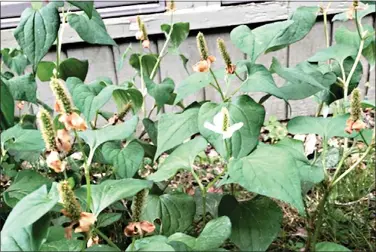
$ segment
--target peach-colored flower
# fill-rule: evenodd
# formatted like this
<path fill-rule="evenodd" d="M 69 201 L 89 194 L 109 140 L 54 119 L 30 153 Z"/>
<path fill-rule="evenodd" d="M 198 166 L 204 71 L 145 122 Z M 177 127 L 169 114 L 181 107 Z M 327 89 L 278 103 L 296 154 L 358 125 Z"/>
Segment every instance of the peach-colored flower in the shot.
<path fill-rule="evenodd" d="M 143 48 L 144 48 L 148 49 L 150 46 L 150 42 L 147 38 L 146 40 L 143 40 L 142 44 Z"/>
<path fill-rule="evenodd" d="M 144 35 L 142 31 L 137 31 L 135 35 L 136 39 L 139 40 L 143 40 L 144 39 Z"/>
<path fill-rule="evenodd" d="M 63 151 L 68 152 L 71 150 L 72 146 L 71 141 L 71 137 L 68 131 L 69 130 L 63 129 L 59 129 L 61 130 L 57 130 L 57 132 L 56 143 L 59 150 L 59 151 Z"/>
<path fill-rule="evenodd" d="M 99 244 L 99 237 L 97 236 L 93 236 L 95 237 L 90 237 L 87 243 L 87 247 L 90 247 L 94 245 Z"/>
<path fill-rule="evenodd" d="M 234 74 L 236 69 L 236 66 L 233 64 L 226 66 L 226 72 L 229 74 Z"/>
<path fill-rule="evenodd" d="M 60 122 L 62 122 L 67 130 L 75 129 L 78 130 L 83 131 L 87 129 L 87 127 L 86 123 L 82 117 L 75 112 L 70 113 L 72 114 L 62 114 L 59 119 Z"/>
<path fill-rule="evenodd" d="M 151 223 L 147 221 L 143 221 L 139 222 L 130 222 L 126 227 L 124 230 L 124 232 L 125 236 L 130 237 L 136 236 L 140 236 L 142 237 L 151 233 L 154 232 L 155 228 L 154 224 Z"/>
<path fill-rule="evenodd" d="M 60 157 L 58 152 L 56 151 L 52 151 L 48 154 L 47 155 L 47 160 L 46 158 L 47 165 L 51 168 L 56 172 L 59 173 L 64 171 L 66 166 L 66 162 L 60 160 Z"/>
<path fill-rule="evenodd" d="M 16 105 L 19 110 L 22 110 L 24 107 L 25 101 L 19 101 L 19 103 L 18 101 Z"/>
<path fill-rule="evenodd" d="M 54 106 L 54 110 L 58 113 L 62 112 L 61 108 L 58 102 L 56 101 L 55 100 Z"/>
<path fill-rule="evenodd" d="M 77 223 L 73 222 L 70 225 L 64 228 L 64 235 L 66 239 L 70 239 L 72 238 L 73 230 L 73 226 Z"/>
<path fill-rule="evenodd" d="M 193 70 L 196 72 L 205 72 L 209 71 L 210 67 L 211 67 L 211 63 L 212 63 L 217 59 L 213 56 L 207 56 L 209 57 L 205 60 L 201 60 L 193 66 Z"/>
<path fill-rule="evenodd" d="M 92 213 L 85 212 L 81 212 L 79 221 L 79 225 L 76 229 L 75 227 L 75 233 L 82 232 L 86 232 L 90 231 L 91 227 L 95 222 L 97 220 L 94 214 Z"/>
<path fill-rule="evenodd" d="M 345 131 L 349 134 L 351 134 L 353 131 L 354 129 L 356 132 L 360 132 L 361 130 L 366 128 L 366 124 L 361 120 L 360 119 L 354 122 L 350 117 L 346 122 L 346 126 Z"/>

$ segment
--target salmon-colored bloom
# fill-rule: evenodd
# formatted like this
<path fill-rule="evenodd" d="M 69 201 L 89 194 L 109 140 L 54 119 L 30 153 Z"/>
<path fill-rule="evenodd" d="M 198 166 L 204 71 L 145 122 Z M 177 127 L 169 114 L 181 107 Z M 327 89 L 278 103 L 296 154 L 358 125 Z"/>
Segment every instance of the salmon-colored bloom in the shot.
<path fill-rule="evenodd" d="M 154 224 L 151 223 L 147 221 L 142 221 L 140 222 L 130 222 L 126 227 L 124 230 L 124 232 L 125 236 L 130 237 L 136 236 L 140 236 L 142 237 L 152 233 L 153 231 L 154 233 L 155 228 Z"/>
<path fill-rule="evenodd" d="M 47 160 L 46 158 L 47 165 L 51 168 L 56 172 L 59 173 L 64 171 L 66 166 L 66 162 L 60 160 L 60 157 L 58 152 L 56 151 L 52 151 L 48 154 L 47 155 Z"/>
<path fill-rule="evenodd" d="M 93 236 L 95 237 L 90 237 L 87 243 L 87 247 L 91 247 L 91 246 L 99 244 L 99 237 L 97 236 Z"/>
<path fill-rule="evenodd" d="M 71 141 L 71 137 L 68 131 L 69 130 L 63 129 L 59 129 L 61 130 L 57 130 L 57 132 L 56 143 L 59 150 L 62 151 L 68 152 L 71 150 L 72 146 Z"/>
<path fill-rule="evenodd" d="M 196 72 L 205 72 L 209 71 L 210 67 L 211 67 L 211 63 L 212 63 L 217 59 L 213 56 L 207 56 L 209 57 L 205 60 L 201 60 L 193 66 L 193 70 Z"/>
<path fill-rule="evenodd" d="M 24 107 L 25 101 L 19 101 L 19 103 L 18 101 L 16 105 L 19 110 L 22 110 Z"/>
<path fill-rule="evenodd" d="M 58 102 L 56 101 L 55 100 L 54 106 L 54 110 L 58 113 L 62 112 L 61 108 Z"/>
<path fill-rule="evenodd" d="M 349 134 L 351 134 L 353 131 L 354 129 L 356 132 L 360 132 L 361 130 L 366 128 L 366 124 L 361 120 L 359 119 L 355 121 L 353 121 L 350 117 L 346 122 L 346 126 L 345 131 Z"/>
<path fill-rule="evenodd" d="M 69 114 L 62 114 L 59 119 L 60 122 L 62 122 L 67 130 L 75 129 L 78 130 L 83 131 L 87 129 L 87 125 L 83 118 L 75 112 L 73 112 Z"/>
<path fill-rule="evenodd" d="M 91 227 L 95 222 L 97 220 L 94 214 L 92 213 L 85 212 L 81 212 L 79 221 L 79 225 L 76 229 L 75 227 L 75 233 L 82 232 L 86 232 L 90 231 Z"/>
<path fill-rule="evenodd" d="M 233 64 L 226 66 L 226 72 L 229 74 L 234 74 L 236 69 L 236 66 Z"/>
<path fill-rule="evenodd" d="M 143 40 L 142 44 L 143 48 L 144 48 L 148 49 L 150 46 L 150 42 L 147 38 L 146 40 Z"/>

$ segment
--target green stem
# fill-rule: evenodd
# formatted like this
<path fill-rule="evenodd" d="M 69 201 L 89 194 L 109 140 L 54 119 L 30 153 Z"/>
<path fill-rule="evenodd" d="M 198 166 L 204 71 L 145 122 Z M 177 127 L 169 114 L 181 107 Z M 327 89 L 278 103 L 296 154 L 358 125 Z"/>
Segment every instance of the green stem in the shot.
<path fill-rule="evenodd" d="M 238 79 L 243 82 L 246 81 L 242 79 L 236 71 L 235 70 L 235 74 Z"/>
<path fill-rule="evenodd" d="M 358 34 L 360 39 L 362 40 L 363 39 L 362 36 L 362 29 L 360 24 L 359 23 L 358 16 L 358 12 L 356 7 L 354 11 L 355 13 L 355 19 L 354 19 L 357 29 Z"/>
<path fill-rule="evenodd" d="M 358 53 L 351 70 L 349 74 L 346 79 L 345 86 L 345 92 L 344 94 L 346 98 L 345 97 L 345 101 L 347 101 L 347 97 L 348 87 L 352 77 L 360 60 L 362 53 L 364 45 L 364 39 L 362 38 L 360 42 L 360 47 L 359 45 Z"/>
<path fill-rule="evenodd" d="M 372 141 L 370 145 L 368 146 L 366 150 L 360 158 L 349 168 L 336 179 L 331 183 L 331 187 L 335 186 L 336 184 L 359 165 L 367 156 L 372 149 L 374 143 L 375 135 L 375 131 L 374 129 L 373 134 Z"/>
<path fill-rule="evenodd" d="M 172 15 L 173 15 L 171 12 L 171 19 L 170 30 L 168 34 L 165 42 L 159 54 L 156 64 L 155 64 L 153 69 L 150 75 L 150 76 L 151 81 L 153 79 L 155 75 L 161 60 L 164 56 L 164 52 L 166 49 L 169 42 L 171 38 L 172 30 L 173 32 L 173 26 Z"/>
<path fill-rule="evenodd" d="M 112 247 L 116 249 L 117 251 L 121 251 L 121 249 L 108 238 L 110 237 L 108 237 L 97 228 L 94 229 L 97 234 L 103 239 Z"/>
<path fill-rule="evenodd" d="M 134 251 L 135 246 L 135 242 L 136 238 L 134 237 L 132 237 L 131 251 Z"/>
<path fill-rule="evenodd" d="M 311 241 L 308 241 L 308 243 L 310 250 L 308 251 L 315 251 L 315 248 L 318 237 L 319 236 L 323 220 L 323 215 L 325 207 L 326 202 L 328 197 L 330 193 L 330 189 L 327 189 L 324 194 L 323 197 L 320 202 L 317 211 L 317 220 L 315 223 L 314 229 L 314 233 Z"/>
<path fill-rule="evenodd" d="M 217 79 L 214 73 L 210 67 L 209 70 L 217 86 L 218 90 L 218 91 L 220 94 L 223 101 L 225 100 L 225 97 L 221 89 Z"/>
<path fill-rule="evenodd" d="M 227 171 L 227 165 L 226 168 L 219 174 L 207 185 L 206 190 L 210 189 Z"/>
<path fill-rule="evenodd" d="M 38 104 L 40 105 L 50 113 L 53 113 L 54 111 L 51 107 L 39 99 L 37 99 L 37 104 Z"/>
<path fill-rule="evenodd" d="M 191 172 L 194 178 L 198 184 L 201 191 L 202 200 L 203 204 L 203 220 L 205 226 L 206 220 L 206 189 L 203 185 L 197 174 L 195 172 L 193 166 L 191 168 Z"/>
<path fill-rule="evenodd" d="M 91 186 L 90 171 L 90 167 L 94 153 L 91 149 L 89 155 L 89 156 L 86 163 L 85 163 L 84 167 L 86 184 L 87 194 L 86 203 L 87 203 L 86 207 L 86 211 L 88 211 L 90 210 L 91 202 Z"/>
<path fill-rule="evenodd" d="M 64 14 L 64 8 L 62 8 L 62 21 L 61 28 L 60 32 L 57 37 L 57 52 L 56 67 L 57 71 L 58 71 L 60 63 L 61 54 L 61 50 L 63 35 L 65 27 L 66 19 L 67 18 L 69 9 L 66 14 L 65 12 Z"/>

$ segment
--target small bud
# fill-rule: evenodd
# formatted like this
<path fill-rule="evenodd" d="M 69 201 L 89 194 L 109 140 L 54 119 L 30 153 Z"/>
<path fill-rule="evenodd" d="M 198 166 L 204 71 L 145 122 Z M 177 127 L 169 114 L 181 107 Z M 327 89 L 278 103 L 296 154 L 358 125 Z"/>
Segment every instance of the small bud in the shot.
<path fill-rule="evenodd" d="M 57 147 L 55 139 L 56 137 L 56 133 L 53 126 L 53 122 L 51 116 L 48 111 L 44 110 L 46 109 L 41 109 L 38 114 L 38 121 L 42 135 L 43 138 L 46 146 L 46 150 L 50 151 L 57 150 Z"/>
<path fill-rule="evenodd" d="M 174 12 L 176 9 L 175 1 L 173 0 L 172 0 L 168 2 L 167 5 L 166 9 L 171 12 Z"/>
<path fill-rule="evenodd" d="M 131 209 L 132 211 L 132 221 L 135 222 L 139 222 L 142 214 L 142 212 L 145 206 L 146 200 L 148 195 L 148 191 L 147 189 L 143 189 L 134 196 Z"/>
<path fill-rule="evenodd" d="M 202 60 L 207 60 L 209 55 L 206 41 L 204 36 L 203 33 L 199 32 L 196 37 L 198 50 L 200 54 Z"/>
<path fill-rule="evenodd" d="M 354 121 L 356 121 L 360 119 L 361 117 L 361 101 L 360 92 L 358 88 L 357 88 L 352 91 L 351 107 L 351 119 Z"/>
<path fill-rule="evenodd" d="M 73 105 L 70 97 L 68 94 L 64 85 L 64 81 L 60 79 L 54 78 L 50 81 L 50 86 L 56 99 L 56 101 L 60 110 L 62 110 L 62 112 L 70 114 L 73 110 Z"/>
<path fill-rule="evenodd" d="M 81 216 L 81 209 L 80 205 L 77 200 L 74 193 L 67 180 L 60 182 L 59 187 L 59 192 L 61 200 L 64 206 L 64 208 L 63 213 L 72 220 L 75 221 L 79 221 Z"/>
<path fill-rule="evenodd" d="M 359 1 L 357 0 L 353 0 L 353 6 L 354 8 L 358 7 L 359 3 Z"/>

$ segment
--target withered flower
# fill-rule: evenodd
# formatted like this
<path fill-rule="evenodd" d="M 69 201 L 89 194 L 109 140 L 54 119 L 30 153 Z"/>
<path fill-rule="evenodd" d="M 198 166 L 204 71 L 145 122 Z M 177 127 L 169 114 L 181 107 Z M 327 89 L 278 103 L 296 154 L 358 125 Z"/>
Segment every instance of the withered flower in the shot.
<path fill-rule="evenodd" d="M 140 222 L 130 222 L 126 227 L 124 230 L 124 232 L 125 236 L 130 237 L 143 237 L 154 232 L 155 228 L 154 224 L 151 223 L 147 221 L 142 221 Z"/>

